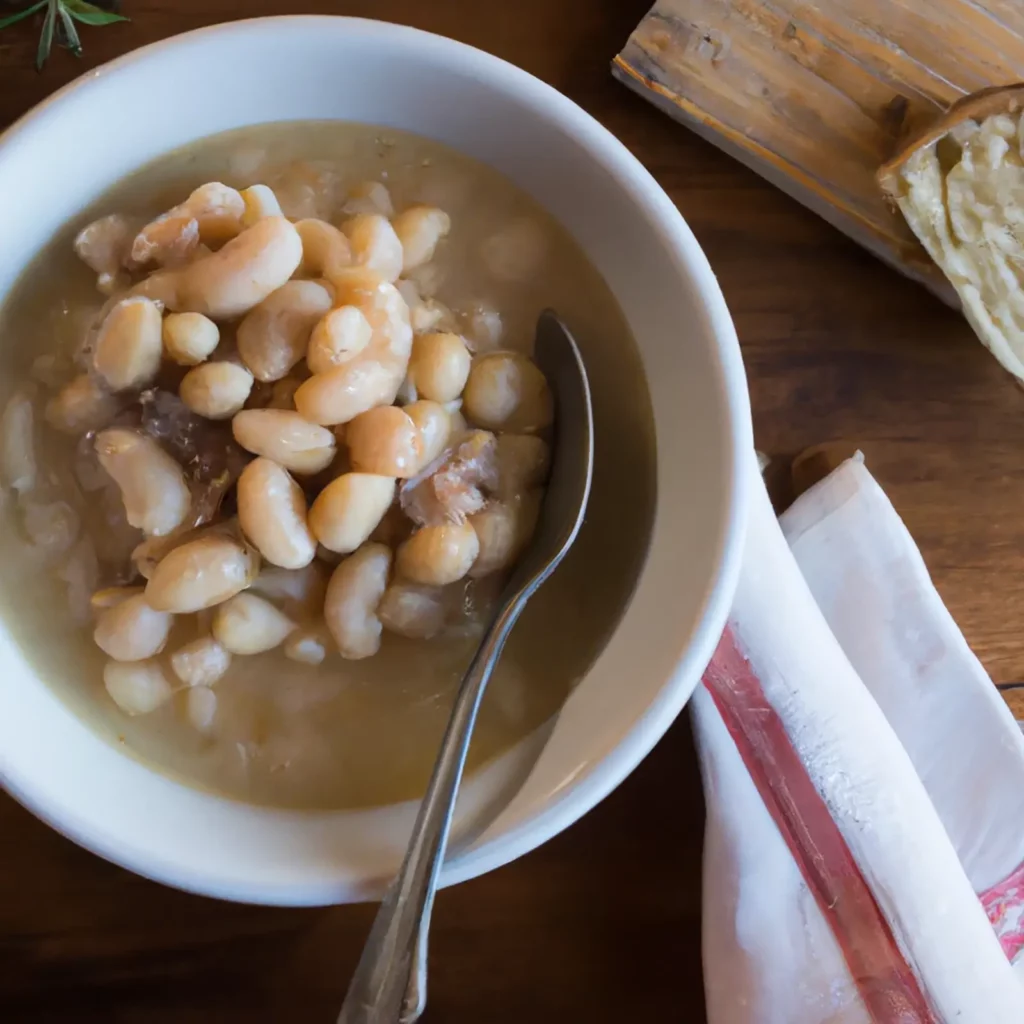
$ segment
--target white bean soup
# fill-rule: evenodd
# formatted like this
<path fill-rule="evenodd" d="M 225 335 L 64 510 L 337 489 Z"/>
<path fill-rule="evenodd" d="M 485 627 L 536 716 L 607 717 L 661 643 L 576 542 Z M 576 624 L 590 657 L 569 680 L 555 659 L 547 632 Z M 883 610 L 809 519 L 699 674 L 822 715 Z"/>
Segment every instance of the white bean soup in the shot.
<path fill-rule="evenodd" d="M 4 395 L 0 459 L 4 488 L 2 619 L 40 674 L 101 735 L 143 761 L 189 784 L 247 801 L 296 808 L 359 808 L 417 797 L 425 785 L 457 685 L 511 567 L 530 543 L 550 462 L 553 395 L 530 356 L 538 313 L 552 306 L 580 342 L 591 379 L 597 432 L 594 488 L 582 533 L 562 567 L 531 602 L 511 638 L 484 702 L 470 755 L 471 769 L 498 755 L 555 713 L 602 649 L 631 594 L 646 551 L 654 503 L 654 435 L 639 355 L 612 294 L 571 238 L 544 210 L 497 172 L 434 142 L 388 129 L 332 121 L 256 126 L 208 138 L 161 158 L 113 188 L 39 253 L 0 309 Z"/>

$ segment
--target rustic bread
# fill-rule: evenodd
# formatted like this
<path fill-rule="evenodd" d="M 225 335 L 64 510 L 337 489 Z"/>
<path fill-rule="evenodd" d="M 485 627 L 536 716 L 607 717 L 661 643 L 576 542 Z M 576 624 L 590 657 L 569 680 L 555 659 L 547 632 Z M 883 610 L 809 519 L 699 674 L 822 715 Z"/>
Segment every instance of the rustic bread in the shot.
<path fill-rule="evenodd" d="M 982 90 L 956 103 L 944 116 L 878 171 L 878 182 L 958 293 L 964 313 L 981 340 L 1017 379 L 1024 382 L 1024 84 Z"/>

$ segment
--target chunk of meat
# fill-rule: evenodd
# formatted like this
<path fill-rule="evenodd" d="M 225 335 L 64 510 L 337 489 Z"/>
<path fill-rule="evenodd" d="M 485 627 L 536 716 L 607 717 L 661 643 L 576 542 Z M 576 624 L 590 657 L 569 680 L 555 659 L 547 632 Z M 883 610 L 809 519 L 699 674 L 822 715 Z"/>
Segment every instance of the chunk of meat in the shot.
<path fill-rule="evenodd" d="M 400 495 L 400 504 L 406 515 L 419 526 L 466 522 L 466 517 L 484 509 L 488 494 L 495 492 L 498 482 L 497 449 L 495 436 L 487 431 L 474 430 L 460 436 L 437 460 L 403 486 Z"/>

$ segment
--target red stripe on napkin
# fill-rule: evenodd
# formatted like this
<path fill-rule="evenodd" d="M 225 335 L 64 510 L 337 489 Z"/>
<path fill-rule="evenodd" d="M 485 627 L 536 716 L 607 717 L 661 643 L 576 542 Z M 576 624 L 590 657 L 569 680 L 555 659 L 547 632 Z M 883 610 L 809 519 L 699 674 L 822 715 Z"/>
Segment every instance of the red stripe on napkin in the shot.
<path fill-rule="evenodd" d="M 1012 961 L 1024 947 L 1024 863 L 1003 881 L 980 894 L 982 904 L 1006 955 Z"/>
<path fill-rule="evenodd" d="M 703 679 L 761 796 L 837 940 L 866 1007 L 876 1024 L 938 1024 L 915 974 L 901 950 L 853 856 L 788 737 L 784 725 L 767 698 L 755 671 L 740 649 L 732 628 L 728 626 Z"/>

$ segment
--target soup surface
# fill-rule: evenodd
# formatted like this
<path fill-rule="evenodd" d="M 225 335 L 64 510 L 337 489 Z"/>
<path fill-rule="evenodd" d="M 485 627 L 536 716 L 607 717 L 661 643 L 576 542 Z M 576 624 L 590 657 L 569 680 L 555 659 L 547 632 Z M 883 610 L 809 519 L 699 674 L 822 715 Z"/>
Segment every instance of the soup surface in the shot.
<path fill-rule="evenodd" d="M 457 684 L 477 643 L 501 574 L 457 585 L 460 615 L 438 636 L 414 640 L 385 630 L 379 652 L 360 661 L 342 657 L 328 639 L 326 657 L 318 665 L 292 659 L 280 648 L 234 659 L 212 687 L 216 703 L 204 710 L 169 668 L 169 656 L 210 629 L 204 614 L 177 616 L 160 658 L 175 693 L 149 713 L 129 715 L 111 699 L 102 679 L 108 658 L 94 643 L 97 589 L 143 583 L 130 556 L 144 536 L 128 524 L 119 490 L 95 462 L 95 429 L 75 435 L 51 429 L 42 410 L 83 369 L 83 345 L 128 281 L 109 281 L 98 291 L 96 274 L 75 255 L 73 242 L 84 225 L 116 212 L 143 226 L 209 181 L 237 188 L 268 185 L 288 219 L 318 218 L 336 226 L 361 213 L 394 217 L 417 203 L 444 210 L 451 226 L 431 259 L 404 273 L 398 285 L 418 330 L 460 334 L 476 363 L 491 350 L 530 352 L 538 313 L 550 306 L 565 320 L 582 348 L 591 382 L 595 416 L 595 477 L 586 522 L 567 560 L 529 605 L 510 640 L 485 699 L 470 752 L 470 769 L 502 752 L 555 713 L 601 650 L 630 597 L 646 551 L 654 507 L 654 441 L 651 411 L 639 356 L 611 292 L 568 234 L 533 200 L 492 169 L 427 139 L 392 130 L 334 121 L 259 125 L 208 138 L 159 159 L 113 187 L 34 259 L 0 310 L 3 398 L 27 398 L 33 413 L 29 436 L 38 469 L 32 486 L 15 488 L 7 465 L 0 593 L 4 622 L 43 677 L 97 731 L 140 759 L 186 782 L 246 801 L 296 808 L 355 808 L 415 798 L 425 786 Z M 188 427 L 158 403 L 147 410 L 166 447 L 175 447 Z M 271 385 L 255 383 L 246 408 L 274 402 Z M 312 567 L 327 577 L 341 557 L 321 549 Z M 237 321 L 221 320 L 221 346 L 232 347 Z M 280 604 L 269 567 L 269 586 L 254 589 Z"/>

